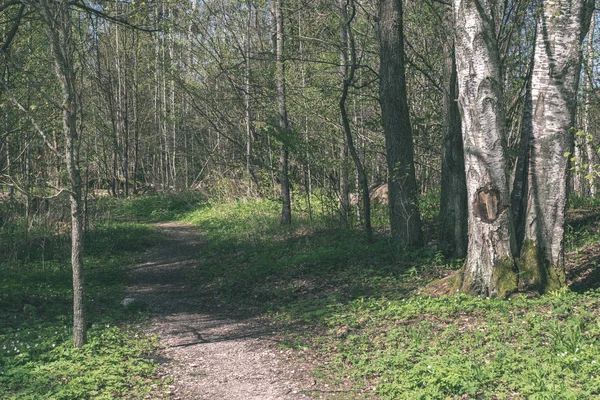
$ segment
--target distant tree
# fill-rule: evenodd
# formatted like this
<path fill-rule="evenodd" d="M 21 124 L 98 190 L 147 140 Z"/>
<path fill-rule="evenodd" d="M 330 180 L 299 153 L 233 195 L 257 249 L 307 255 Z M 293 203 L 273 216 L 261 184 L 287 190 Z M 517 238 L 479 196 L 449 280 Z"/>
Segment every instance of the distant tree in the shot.
<path fill-rule="evenodd" d="M 345 144 L 349 151 L 357 171 L 358 179 L 358 184 L 362 193 L 362 216 L 365 230 L 368 242 L 372 240 L 371 212 L 370 195 L 367 175 L 362 162 L 356 149 L 348 115 L 346 104 L 350 88 L 354 83 L 355 75 L 357 66 L 355 41 L 352 29 L 352 22 L 356 15 L 356 8 L 353 0 L 350 0 L 348 6 L 342 5 L 341 10 L 342 24 L 341 28 L 342 48 L 342 66 L 343 70 L 342 77 L 343 81 L 342 88 L 342 93 L 339 102 L 342 126 L 345 134 Z"/>
<path fill-rule="evenodd" d="M 284 18 L 283 11 L 282 0 L 274 0 L 275 28 L 276 33 L 275 40 L 275 75 L 276 83 L 280 134 L 283 139 L 279 167 L 282 205 L 281 224 L 290 224 L 292 220 L 291 203 L 291 188 L 289 176 L 289 155 L 288 140 L 286 136 L 290 133 L 287 109 L 286 85 L 285 81 L 286 67 L 284 55 L 285 47 Z"/>
<path fill-rule="evenodd" d="M 413 152 L 413 144 L 406 88 L 404 57 L 403 11 L 402 0 L 381 0 L 379 7 L 379 35 L 380 81 L 379 99 L 381 106 L 381 114 L 386 145 L 386 151 L 388 170 L 388 202 L 392 237 L 396 242 L 408 247 L 420 247 L 423 243 L 423 238 L 420 215 L 419 211 Z"/>
<path fill-rule="evenodd" d="M 444 112 L 445 110 L 443 151 L 442 158 L 440 206 L 439 219 L 439 246 L 442 252 L 447 256 L 458 258 L 462 258 L 467 255 L 468 235 L 468 228 L 467 217 L 468 213 L 467 200 L 467 192 L 465 170 L 461 120 L 458 103 L 456 62 L 453 43 L 448 48 L 445 65 L 446 81 L 444 97 Z"/>

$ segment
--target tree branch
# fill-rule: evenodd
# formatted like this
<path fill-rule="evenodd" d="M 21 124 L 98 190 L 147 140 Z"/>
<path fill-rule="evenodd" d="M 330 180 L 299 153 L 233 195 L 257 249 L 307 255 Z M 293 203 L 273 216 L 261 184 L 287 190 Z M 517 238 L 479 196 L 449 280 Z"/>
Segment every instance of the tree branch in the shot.
<path fill-rule="evenodd" d="M 61 158 L 65 158 L 50 142 L 44 132 L 39 126 L 29 111 L 22 106 L 18 101 L 11 93 L 7 86 L 3 82 L 2 85 L 5 89 L 5 93 L 14 105 L 29 118 L 32 124 L 37 132 L 42 138 L 46 146 L 57 156 Z"/>
<path fill-rule="evenodd" d="M 106 13 L 88 6 L 81 0 L 71 0 L 68 4 L 75 7 L 87 12 L 95 15 L 109 21 L 128 27 L 132 29 L 144 32 L 151 33 L 159 32 L 159 29 L 142 27 L 131 23 L 127 20 L 112 16 Z"/>
<path fill-rule="evenodd" d="M 12 27 L 6 39 L 2 45 L 1 49 L 4 53 L 5 52 L 9 49 L 10 45 L 16 34 L 18 30 L 20 23 L 22 17 L 25 9 L 25 5 L 23 4 L 22 4 L 18 12 L 18 14 Z"/>

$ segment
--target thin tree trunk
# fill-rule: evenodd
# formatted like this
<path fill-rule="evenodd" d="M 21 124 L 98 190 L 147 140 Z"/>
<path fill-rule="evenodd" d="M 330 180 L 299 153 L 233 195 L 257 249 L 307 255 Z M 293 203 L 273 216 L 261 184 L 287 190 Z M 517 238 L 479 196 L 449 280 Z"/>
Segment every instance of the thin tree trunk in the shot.
<path fill-rule="evenodd" d="M 309 148 L 309 135 L 308 116 L 304 116 L 303 120 L 304 124 L 304 131 L 305 157 L 304 180 L 309 221 L 313 221 L 312 200 L 311 202 L 312 190 L 312 174 L 310 160 L 311 160 Z M 306 81 L 305 64 L 304 61 L 301 65 L 301 75 L 302 89 L 306 89 Z M 302 24 L 303 26 L 302 14 L 298 18 L 298 35 L 302 37 Z M 303 46 L 303 42 L 300 40 L 299 47 L 300 58 L 302 61 L 304 57 Z M 304 105 L 306 109 L 309 109 L 305 101 Z"/>
<path fill-rule="evenodd" d="M 581 43 L 587 32 L 595 1 L 578 1 L 545 0 L 540 5 L 532 79 L 532 103 L 533 117 L 530 156 L 528 169 L 528 188 L 524 238 L 519 266 L 519 272 L 525 288 L 546 292 L 566 284 L 564 266 L 564 228 L 567 196 L 569 161 L 563 154 L 573 151 L 573 135 L 571 129 L 574 125 L 577 95 L 582 60 Z"/>
<path fill-rule="evenodd" d="M 453 45 L 447 57 L 447 63 L 445 73 L 449 77 L 444 95 L 445 121 L 444 142 L 442 161 L 440 206 L 439 221 L 439 245 L 442 252 L 446 257 L 463 258 L 467 255 L 468 231 L 467 194 L 461 121 L 457 98 L 457 80 L 456 63 Z"/>
<path fill-rule="evenodd" d="M 503 296 L 517 289 L 517 277 L 514 271 L 513 253 L 515 246 L 507 178 L 504 143 L 506 128 L 503 106 L 503 81 L 501 73 L 500 60 L 495 34 L 493 10 L 496 1 L 455 0 L 453 4 L 456 30 L 456 58 L 459 93 L 459 104 L 461 112 L 466 175 L 469 231 L 469 241 L 466 261 L 456 286 L 458 290 L 489 296 Z"/>
<path fill-rule="evenodd" d="M 368 178 L 353 141 L 350 123 L 346 108 L 346 102 L 348 95 L 350 85 L 353 83 L 356 69 L 356 54 L 354 37 L 351 28 L 351 23 L 355 16 L 356 11 L 354 1 L 350 0 L 349 5 L 351 10 L 351 14 L 347 15 L 346 5 L 342 5 L 341 12 L 345 27 L 343 30 L 345 37 L 342 45 L 350 51 L 350 58 L 348 59 L 347 51 L 344 51 L 342 55 L 344 68 L 342 94 L 339 103 L 342 125 L 344 129 L 347 146 L 358 173 L 363 196 L 363 204 L 364 226 L 368 242 L 372 240 L 371 211 Z M 346 208 L 346 216 L 347 218 L 348 208 Z M 348 179 L 346 176 L 346 184 Z"/>
<path fill-rule="evenodd" d="M 349 153 L 347 135 L 345 128 L 345 122 L 341 116 L 342 131 L 344 134 L 340 148 L 339 190 L 340 208 L 340 219 L 342 224 L 348 226 L 349 211 L 350 207 L 349 192 L 349 180 L 348 157 Z M 346 0 L 340 0 L 338 3 L 341 23 L 340 28 L 340 72 L 343 82 L 343 92 L 344 102 L 347 95 L 349 82 L 346 82 L 348 78 L 348 59 L 347 61 L 348 41 L 347 25 Z M 345 104 L 340 104 L 340 106 L 345 108 Z M 347 111 L 344 109 L 343 114 Z"/>
<path fill-rule="evenodd" d="M 82 194 L 79 155 L 80 139 L 77 130 L 77 121 L 76 78 L 74 68 L 75 45 L 72 34 L 70 10 L 65 0 L 45 0 L 40 0 L 41 8 L 47 36 L 51 47 L 56 75 L 60 83 L 62 95 L 63 133 L 65 137 L 65 158 L 69 182 L 69 188 L 71 208 L 71 259 L 73 279 L 73 298 L 74 314 L 73 339 L 75 347 L 81 347 L 86 341 L 86 325 L 84 299 L 83 246 Z"/>
<path fill-rule="evenodd" d="M 285 70 L 284 49 L 284 25 L 282 5 L 282 0 L 275 0 L 276 39 L 276 79 L 279 119 L 279 125 L 283 138 L 280 159 L 280 177 L 282 205 L 281 224 L 290 224 L 292 219 L 291 210 L 291 194 L 289 176 L 289 152 L 287 143 L 285 136 L 289 134 L 289 127 L 286 102 Z"/>
<path fill-rule="evenodd" d="M 590 197 L 596 197 L 598 191 L 595 174 L 595 168 L 598 164 L 598 154 L 596 150 L 597 147 L 594 142 L 594 136 L 591 131 L 593 117 L 590 111 L 591 105 L 593 87 L 592 76 L 594 76 L 594 58 L 595 54 L 594 45 L 594 36 L 596 24 L 594 16 L 592 16 L 587 40 L 586 51 L 587 52 L 586 65 L 584 76 L 584 81 L 586 88 L 584 95 L 584 111 L 583 120 L 585 136 L 585 141 L 584 145 L 587 158 L 587 172 L 589 193 Z"/>
<path fill-rule="evenodd" d="M 516 160 L 512 190 L 511 195 L 511 205 L 515 230 L 515 238 L 517 249 L 517 254 L 520 252 L 525 233 L 525 218 L 526 202 L 528 190 L 528 183 L 529 161 L 531 150 L 532 124 L 533 112 L 531 83 L 534 59 L 532 54 L 525 90 L 525 94 L 523 102 L 523 113 L 520 130 L 519 152 Z"/>
<path fill-rule="evenodd" d="M 138 104 L 139 104 L 138 98 L 139 94 L 138 75 L 138 56 L 139 56 L 137 43 L 136 43 L 134 55 L 133 76 L 133 108 L 134 141 L 133 147 L 133 164 L 132 168 L 133 184 L 133 193 L 137 195 L 138 186 L 139 152 L 139 133 L 140 129 Z"/>
<path fill-rule="evenodd" d="M 380 0 L 379 28 L 380 56 L 380 98 L 383 127 L 385 138 L 388 169 L 388 201 L 392 236 L 395 242 L 403 246 L 420 247 L 423 243 L 423 236 L 418 205 L 417 186 L 415 176 L 413 143 L 407 98 L 404 62 L 404 42 L 402 0 Z"/>
<path fill-rule="evenodd" d="M 248 182 L 248 190 L 247 194 L 250 195 L 252 191 L 251 157 L 252 143 L 252 132 L 251 109 L 250 78 L 251 36 L 252 5 L 251 1 L 247 0 L 247 4 L 248 14 L 246 23 L 245 58 L 245 91 L 244 95 L 245 99 L 245 118 L 246 140 L 246 171 Z"/>

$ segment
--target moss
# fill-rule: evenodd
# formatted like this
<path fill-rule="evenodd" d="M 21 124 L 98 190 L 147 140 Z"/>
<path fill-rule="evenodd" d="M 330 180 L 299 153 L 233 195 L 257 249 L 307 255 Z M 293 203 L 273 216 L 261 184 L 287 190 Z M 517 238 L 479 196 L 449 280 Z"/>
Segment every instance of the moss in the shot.
<path fill-rule="evenodd" d="M 496 296 L 504 298 L 518 290 L 518 277 L 514 270 L 514 259 L 511 257 L 504 257 L 494 266 L 493 280 L 496 287 Z"/>
<path fill-rule="evenodd" d="M 490 295 L 500 297 L 506 297 L 518 289 L 517 283 L 518 281 L 516 272 L 514 270 L 514 260 L 510 257 L 506 257 L 495 265 L 489 294 L 486 289 L 482 288 L 481 284 L 471 275 L 465 265 L 453 275 L 433 282 L 429 285 L 430 293 L 454 295 L 458 292 L 476 295 Z"/>
<path fill-rule="evenodd" d="M 549 267 L 547 271 L 547 279 L 546 284 L 544 288 L 544 293 L 548 293 L 552 291 L 556 290 L 566 285 L 566 275 L 563 269 Z"/>
<path fill-rule="evenodd" d="M 543 276 L 540 269 L 539 256 L 539 250 L 534 241 L 529 239 L 523 242 L 520 256 L 517 262 L 519 281 L 519 289 L 522 291 L 534 291 L 541 292 L 543 287 L 542 280 Z"/>
<path fill-rule="evenodd" d="M 461 270 L 460 277 L 461 278 L 459 287 L 458 288 L 460 292 L 471 294 L 475 295 L 480 294 L 480 288 L 476 284 L 474 279 L 467 267 L 466 262 Z"/>
<path fill-rule="evenodd" d="M 457 293 L 461 286 L 463 269 L 454 272 L 450 275 L 446 277 L 439 279 L 433 281 L 427 285 L 425 292 L 431 295 L 438 296 L 449 295 L 453 295 Z"/>
<path fill-rule="evenodd" d="M 455 294 L 460 291 L 462 287 L 463 279 L 465 268 L 464 264 L 457 273 L 449 279 L 448 284 L 449 289 L 449 293 L 447 294 L 451 295 Z"/>
<path fill-rule="evenodd" d="M 520 257 L 517 264 L 519 273 L 519 289 L 523 291 L 535 291 L 541 294 L 549 292 L 558 289 L 566 284 L 566 278 L 563 269 L 551 267 L 550 261 L 546 260 L 541 250 L 535 241 L 529 239 L 524 241 L 522 248 Z"/>

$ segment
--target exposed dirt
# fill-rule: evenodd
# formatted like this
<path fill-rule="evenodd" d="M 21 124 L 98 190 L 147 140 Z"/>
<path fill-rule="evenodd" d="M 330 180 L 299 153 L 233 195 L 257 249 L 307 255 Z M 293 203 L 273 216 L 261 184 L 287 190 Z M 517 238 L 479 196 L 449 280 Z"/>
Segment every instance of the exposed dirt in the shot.
<path fill-rule="evenodd" d="M 244 318 L 215 312 L 215 306 L 210 299 L 196 297 L 193 284 L 188 277 L 191 270 L 202 267 L 196 259 L 203 247 L 194 226 L 172 223 L 156 224 L 165 234 L 165 240 L 145 253 L 142 260 L 131 272 L 128 296 L 147 303 L 152 316 L 148 331 L 159 336 L 162 349 L 157 359 L 161 364 L 161 373 L 174 379 L 168 398 L 176 399 L 253 400 L 287 400 L 308 398 L 315 385 L 309 365 L 290 360 L 290 354 L 278 348 L 276 335 L 268 321 L 257 318 Z"/>

